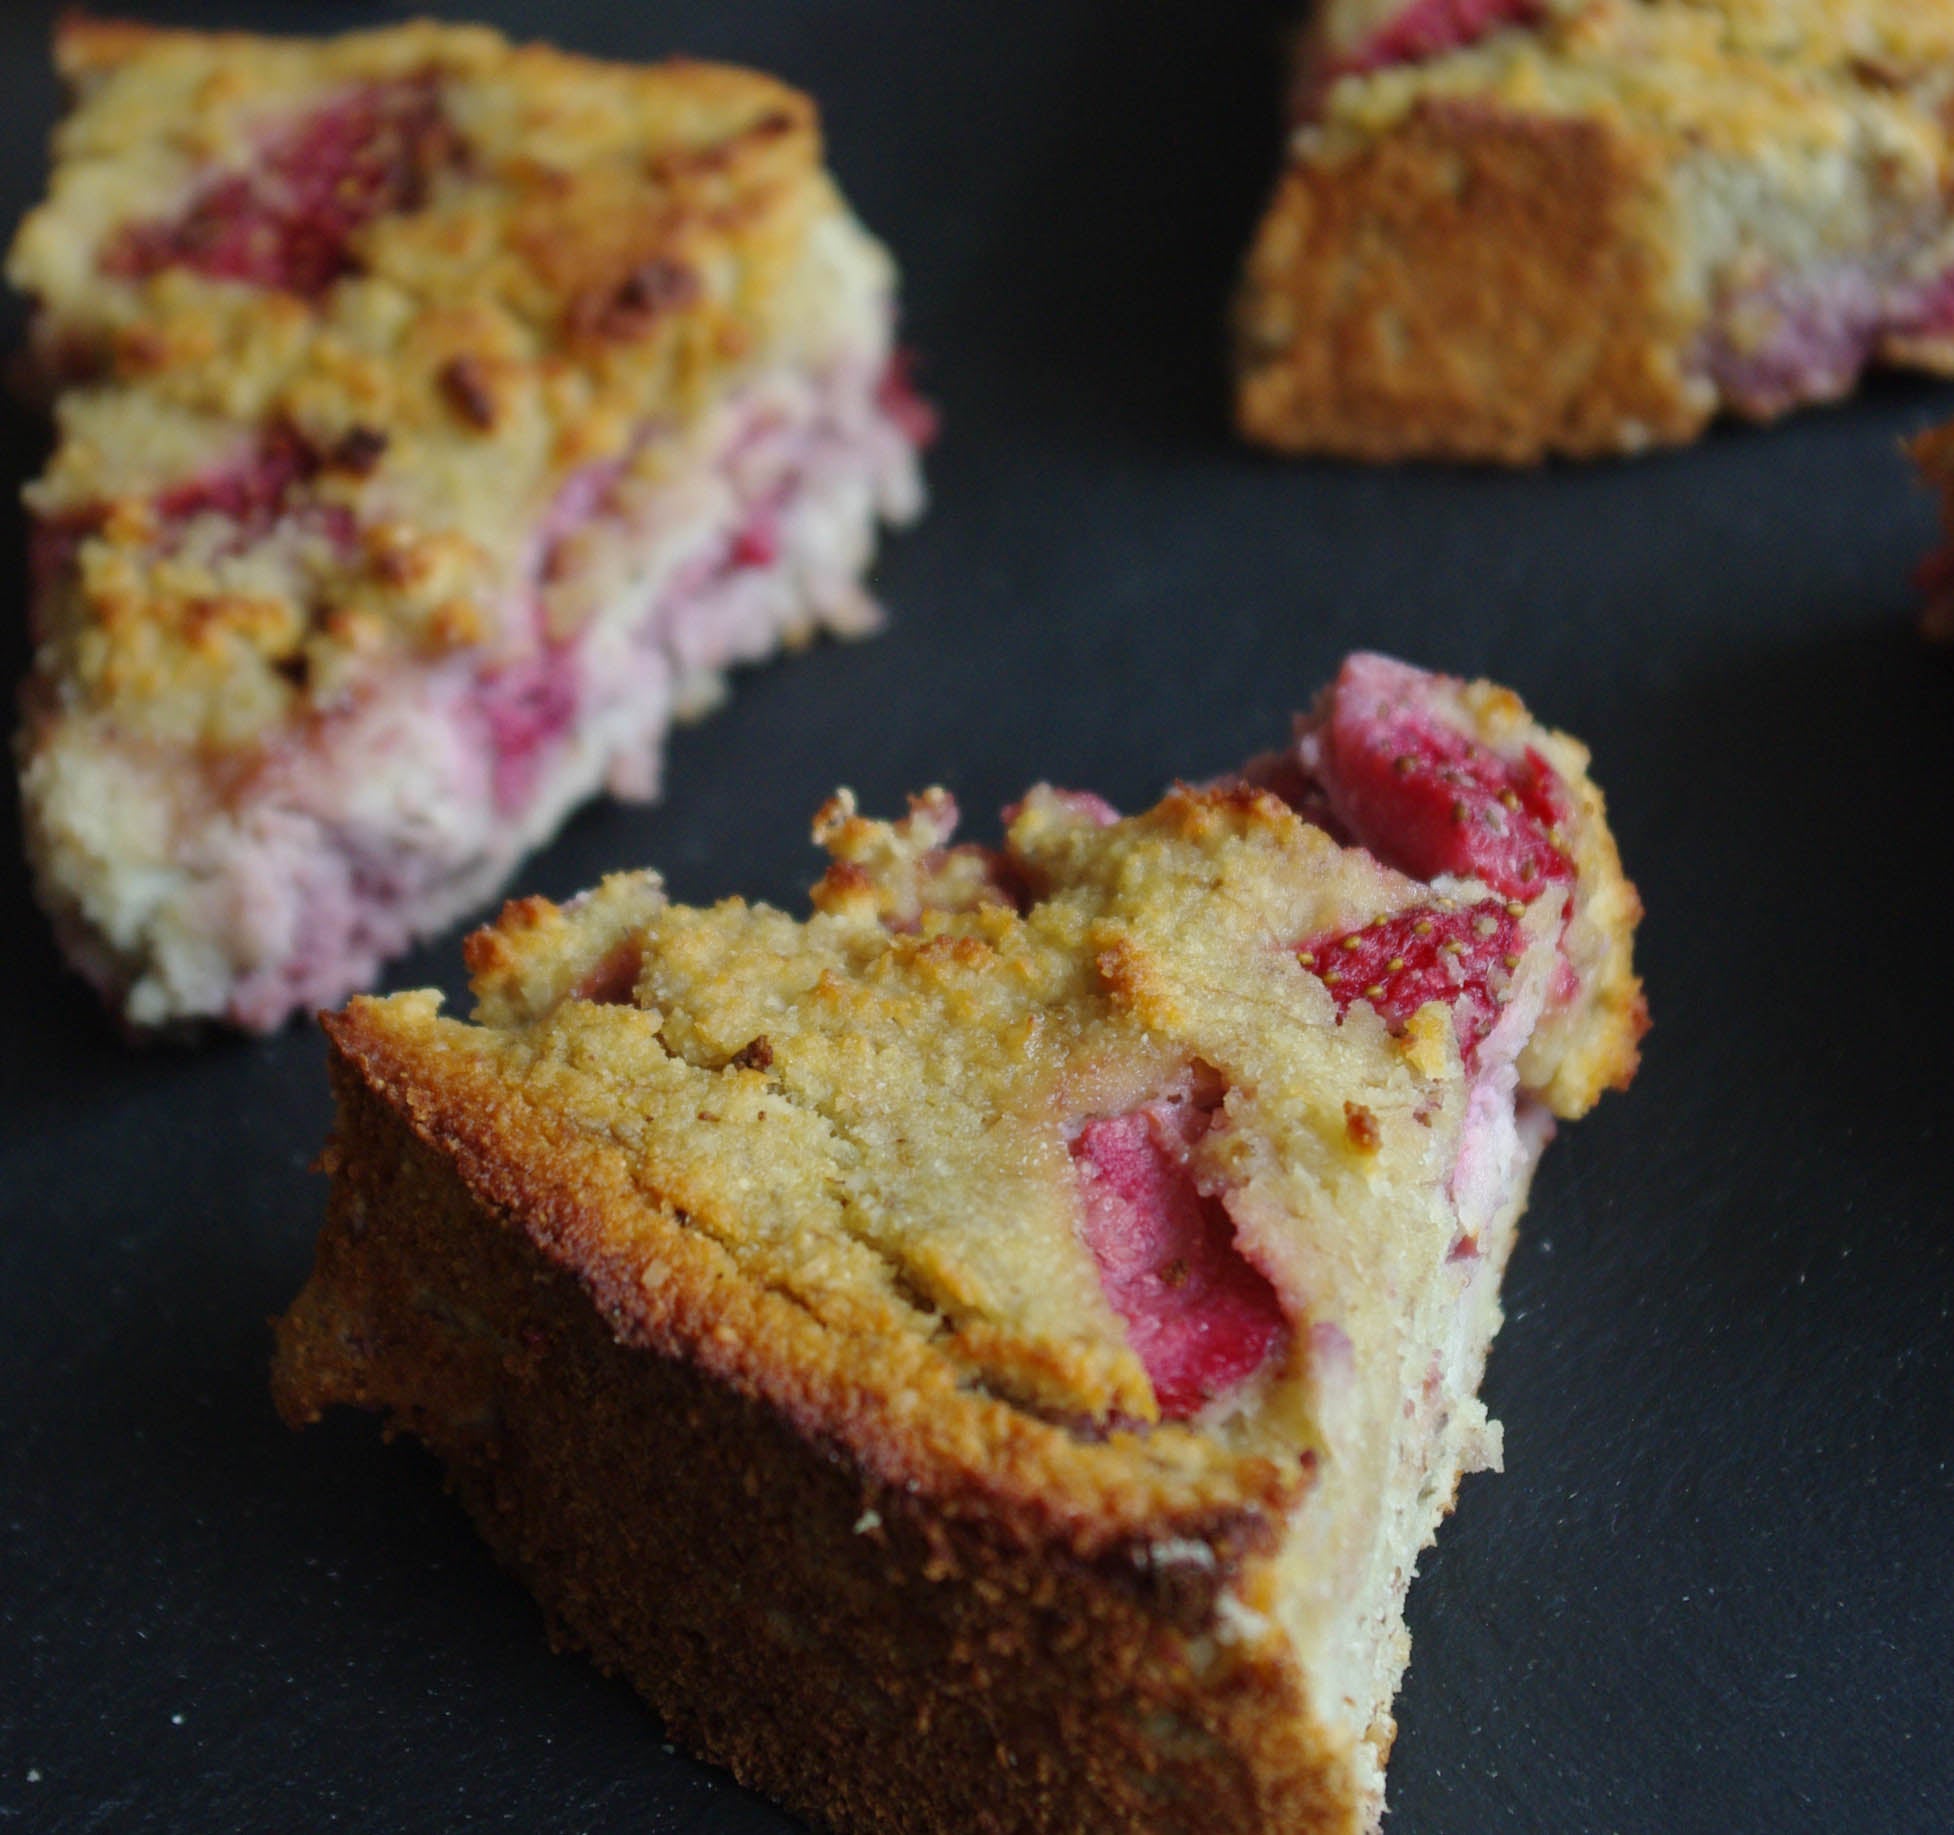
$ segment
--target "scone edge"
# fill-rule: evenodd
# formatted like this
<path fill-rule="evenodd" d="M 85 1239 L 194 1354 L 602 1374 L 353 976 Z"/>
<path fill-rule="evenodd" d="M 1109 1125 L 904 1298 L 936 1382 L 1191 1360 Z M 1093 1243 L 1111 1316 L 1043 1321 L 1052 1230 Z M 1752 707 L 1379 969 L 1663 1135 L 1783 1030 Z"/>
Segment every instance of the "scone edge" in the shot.
<path fill-rule="evenodd" d="M 1279 1639 L 1247 1635 L 1223 1595 L 1250 1593 L 1275 1528 L 1269 1509 L 1243 1507 L 1099 1536 L 1077 1523 L 1040 1523 L 1006 1496 L 876 1475 L 810 1420 L 654 1346 L 638 1300 L 576 1254 L 576 1220 L 489 1198 L 435 1104 L 391 1078 L 348 1034 L 356 1018 L 340 1023 L 332 1058 L 341 1119 L 326 1161 L 333 1188 L 312 1282 L 279 1327 L 273 1386 L 281 1413 L 297 1426 L 337 1403 L 378 1409 L 433 1448 L 486 1539 L 543 1601 L 555 1637 L 632 1681 L 681 1741 L 783 1803 L 843 1831 L 1068 1830 L 1100 1823 L 1163 1835 L 1324 1835 L 1374 1826 L 1379 1805 L 1361 1800 L 1348 1755 L 1311 1717 L 1302 1680 Z"/>
<path fill-rule="evenodd" d="M 1654 148 L 1596 121 L 1519 116 L 1462 103 L 1424 106 L 1396 130 L 1335 162 L 1292 156 L 1255 238 L 1236 308 L 1237 426 L 1246 439 L 1277 449 L 1378 461 L 1425 458 L 1535 463 L 1550 455 L 1590 457 L 1688 441 L 1702 431 L 1716 405 L 1715 389 L 1684 374 L 1690 328 L 1674 303 L 1662 172 Z"/>

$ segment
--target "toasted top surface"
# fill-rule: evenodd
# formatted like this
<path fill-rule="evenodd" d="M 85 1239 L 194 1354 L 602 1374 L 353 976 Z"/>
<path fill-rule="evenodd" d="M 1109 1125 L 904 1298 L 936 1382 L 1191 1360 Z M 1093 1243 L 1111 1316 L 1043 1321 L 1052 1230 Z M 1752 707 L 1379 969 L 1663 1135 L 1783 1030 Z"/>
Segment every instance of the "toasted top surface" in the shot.
<path fill-rule="evenodd" d="M 89 697 L 166 736 L 245 740 L 291 707 L 290 664 L 301 653 L 330 694 L 358 659 L 391 649 L 428 655 L 508 637 L 534 615 L 516 584 L 552 511 L 566 519 L 622 475 L 673 462 L 645 448 L 648 427 L 681 428 L 762 362 L 877 361 L 892 274 L 826 180 L 809 99 L 764 76 L 691 62 L 631 68 L 508 43 L 487 29 L 416 23 L 316 43 L 81 23 L 62 28 L 56 54 L 77 101 L 56 135 L 50 196 L 20 227 L 8 273 L 39 305 L 39 349 L 64 380 L 57 452 L 29 496 L 73 582 L 46 614 L 65 644 L 61 665 Z"/>
<path fill-rule="evenodd" d="M 1095 799 L 1039 788 L 1012 814 L 1001 852 L 947 846 L 955 809 L 934 791 L 894 825 L 861 819 L 843 795 L 816 825 L 834 858 L 806 921 L 735 900 L 704 910 L 669 905 L 652 875 L 621 875 L 567 908 L 525 899 L 469 941 L 476 1024 L 442 1018 L 431 994 L 358 1001 L 327 1024 L 342 1062 L 444 1148 L 484 1197 L 558 1233 L 559 1249 L 637 1331 L 797 1410 L 884 1475 L 945 1491 L 1024 1484 L 1024 1507 L 1116 1526 L 1261 1508 L 1298 1490 L 1316 1444 L 1319 1328 L 1349 1346 L 1378 1407 L 1395 1411 L 1406 1283 L 1429 1280 L 1462 1226 L 1451 1183 L 1467 1129 L 1483 1124 L 1474 1059 L 1504 1027 L 1505 1096 L 1562 963 L 1566 885 L 1505 902 L 1466 882 L 1440 891 L 1334 839 L 1272 792 L 1241 784 L 1172 793 L 1149 812 L 1120 820 Z M 1167 1263 L 1136 1300 L 1123 1219 L 1102 1206 L 1151 1182 L 1168 1207 L 1223 1217 L 1219 1248 L 1272 1298 L 1280 1326 L 1206 1396 L 1171 1392 L 1149 1332 L 1181 1306 L 1215 1308 L 1209 1339 L 1241 1331 L 1226 1269 Z M 1469 967 L 1403 1001 L 1398 986 L 1421 924 Z"/>
<path fill-rule="evenodd" d="M 1294 1337 L 1262 1398 L 1285 1417 L 1286 1472 L 1269 1437 L 1161 1425 L 1148 1378 L 1100 1287 L 1081 1233 L 1070 1141 L 1080 1126 L 1218 1079 L 1224 1116 L 1196 1156 L 1267 1212 L 1270 1251 L 1303 1261 L 1366 1229 L 1401 1231 L 1437 1199 L 1467 1087 L 1444 1019 L 1403 1043 L 1369 1015 L 1339 1026 L 1330 993 L 1281 940 L 1358 924 L 1429 894 L 1309 827 L 1272 797 L 1184 794 L 1101 835 L 1033 799 L 1013 837 L 1054 879 L 1028 914 L 992 898 L 925 910 L 913 930 L 885 923 L 935 871 L 927 816 L 890 828 L 842 820 L 849 860 L 823 882 L 809 921 L 732 901 L 705 911 L 667 905 L 649 876 L 616 878 L 572 911 L 524 900 L 469 944 L 482 1025 L 440 1019 L 428 995 L 358 1002 L 329 1026 L 338 1046 L 435 1113 L 442 1133 L 482 1128 L 481 1152 L 507 1168 L 526 1208 L 546 1211 L 606 1167 L 625 1202 L 595 1219 L 580 1260 L 611 1263 L 635 1301 L 667 1318 L 717 1289 L 707 1313 L 763 1290 L 776 1320 L 688 1346 L 764 1390 L 800 1383 L 809 1358 L 869 1416 L 862 1453 L 941 1484 L 961 1460 L 990 1470 L 997 1442 L 1020 1448 L 1055 1497 L 1100 1514 L 1124 1498 L 1140 1517 L 1295 1489 L 1294 1445 L 1307 1443 L 1307 1358 Z M 1345 1103 L 1362 1105 L 1378 1131 L 1353 1137 Z M 1277 1231 L 1300 1208 L 1319 1241 Z"/>
<path fill-rule="evenodd" d="M 1930 191 L 1944 156 L 1945 134 L 1937 111 L 1954 87 L 1954 7 L 1941 0 L 1552 0 L 1551 4 L 1510 5 L 1487 0 L 1483 38 L 1397 59 L 1344 79 L 1323 99 L 1323 122 L 1333 135 L 1382 132 L 1416 106 L 1442 102 L 1490 102 L 1518 113 L 1597 116 L 1627 133 L 1654 135 L 1698 149 L 1750 157 L 1785 148 L 1815 156 L 1848 152 L 1865 140 Z M 1379 7 L 1366 0 L 1330 8 L 1322 40 L 1332 61 L 1353 56 L 1416 6 Z"/>

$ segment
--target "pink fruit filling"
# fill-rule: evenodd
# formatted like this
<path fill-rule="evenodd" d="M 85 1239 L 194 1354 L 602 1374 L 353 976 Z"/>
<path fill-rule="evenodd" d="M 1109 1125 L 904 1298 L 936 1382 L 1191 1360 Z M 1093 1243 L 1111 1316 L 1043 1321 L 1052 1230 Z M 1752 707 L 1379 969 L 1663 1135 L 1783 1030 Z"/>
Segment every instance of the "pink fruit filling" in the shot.
<path fill-rule="evenodd" d="M 269 138 L 249 170 L 224 172 L 205 181 L 177 216 L 129 225 L 111 244 L 102 261 L 109 273 L 138 279 L 178 265 L 214 277 L 315 297 L 357 266 L 350 244 L 356 230 L 380 215 L 419 208 L 435 173 L 459 157 L 459 143 L 445 120 L 432 78 L 370 85 L 338 98 Z"/>
<path fill-rule="evenodd" d="M 1152 1383 L 1163 1417 L 1182 1420 L 1235 1389 L 1260 1369 L 1288 1335 L 1287 1321 L 1273 1286 L 1236 1248 L 1234 1227 L 1222 1199 L 1202 1190 L 1190 1163 L 1190 1150 L 1212 1127 L 1212 1114 L 1189 1101 L 1165 1100 L 1084 1125 L 1071 1145 L 1082 1193 L 1082 1229 L 1105 1291 Z"/>
<path fill-rule="evenodd" d="M 1291 748 L 1250 760 L 1240 779 L 1276 795 L 1343 845 L 1359 844 L 1388 866 L 1423 881 L 1450 876 L 1480 880 L 1501 896 L 1473 908 L 1473 923 L 1494 925 L 1485 935 L 1458 933 L 1440 909 L 1422 914 L 1452 962 L 1445 972 L 1454 987 L 1468 987 L 1480 957 L 1486 967 L 1521 948 L 1515 920 L 1521 907 L 1557 887 L 1572 891 L 1577 874 L 1565 833 L 1576 807 L 1566 784 L 1535 747 L 1503 755 L 1469 734 L 1456 683 L 1372 653 L 1350 657 L 1326 699 L 1299 727 Z M 1321 957 L 1321 945 L 1360 951 L 1331 984 L 1344 1005 L 1372 986 L 1407 1002 L 1394 1024 L 1440 992 L 1425 990 L 1420 963 L 1432 946 L 1415 926 L 1404 948 L 1378 952 L 1354 936 L 1310 939 L 1299 947 Z M 1564 948 L 1572 901 L 1562 916 L 1562 952 L 1547 992 L 1552 1005 L 1566 1005 L 1578 997 L 1582 982 Z M 1485 1032 L 1483 987 L 1458 1012 L 1458 1036 L 1469 1067 Z"/>
<path fill-rule="evenodd" d="M 877 387 L 877 404 L 880 410 L 920 451 L 934 444 L 940 432 L 940 417 L 936 408 L 919 394 L 914 384 L 915 357 L 907 347 L 899 347 L 893 353 Z"/>
<path fill-rule="evenodd" d="M 306 488 L 325 463 L 315 449 L 291 427 L 274 426 L 232 460 L 157 494 L 149 503 L 153 545 L 163 556 L 180 553 L 195 523 L 214 518 L 219 524 L 214 553 L 235 556 L 265 540 L 281 528 L 322 537 L 342 551 L 350 550 L 358 535 L 354 519 L 345 506 L 312 500 Z M 84 541 L 101 532 L 110 512 L 106 504 L 34 520 L 28 541 L 32 589 L 30 617 L 40 635 L 50 608 Z"/>
<path fill-rule="evenodd" d="M 168 489 L 157 496 L 156 512 L 164 523 L 181 523 L 204 514 L 217 514 L 238 523 L 240 536 L 249 539 L 263 533 L 284 509 L 293 490 L 317 471 L 317 459 L 297 436 L 284 429 L 274 429 L 240 461 Z"/>
<path fill-rule="evenodd" d="M 777 516 L 770 506 L 754 516 L 733 538 L 728 548 L 728 561 L 732 567 L 764 567 L 772 565 L 780 556 L 780 537 Z"/>
<path fill-rule="evenodd" d="M 1462 1060 L 1469 1073 L 1477 1068 L 1479 1049 L 1499 1021 L 1506 977 L 1519 965 L 1522 940 L 1518 921 L 1504 902 L 1490 898 L 1468 907 L 1417 906 L 1352 932 L 1314 937 L 1298 945 L 1298 959 L 1329 987 L 1341 1016 L 1358 1000 L 1368 1001 L 1395 1034 L 1427 1002 L 1442 1001 L 1451 1007 Z"/>
<path fill-rule="evenodd" d="M 1769 418 L 1803 402 L 1833 398 L 1847 391 L 1889 338 L 1954 336 L 1954 272 L 1923 281 L 1895 282 L 1861 263 L 1844 263 L 1792 273 L 1721 301 L 1716 322 L 1699 349 L 1697 365 L 1732 407 L 1755 418 Z"/>
<path fill-rule="evenodd" d="M 1353 837 L 1386 864 L 1420 879 L 1449 875 L 1477 878 L 1508 898 L 1531 901 L 1552 883 L 1573 881 L 1574 869 L 1559 832 L 1573 810 L 1566 787 L 1540 753 L 1528 747 L 1518 758 L 1501 757 L 1443 717 L 1443 681 L 1378 655 L 1349 659 L 1333 691 L 1328 717 L 1301 749 L 1334 814 Z"/>
<path fill-rule="evenodd" d="M 309 500 L 306 488 L 323 467 L 319 454 L 299 434 L 287 427 L 273 427 L 236 461 L 160 493 L 154 504 L 159 543 L 167 553 L 176 550 L 189 524 L 202 517 L 218 517 L 232 526 L 222 545 L 226 552 L 237 553 L 262 541 L 283 523 L 323 533 L 342 547 L 351 544 L 356 528 L 346 507 Z"/>
<path fill-rule="evenodd" d="M 1415 0 L 1332 61 L 1327 74 L 1332 77 L 1363 74 L 1393 65 L 1420 62 L 1468 45 L 1505 26 L 1538 24 L 1546 12 L 1541 0 Z"/>
<path fill-rule="evenodd" d="M 552 755 L 574 728 L 581 701 L 578 662 L 569 649 L 552 645 L 534 658 L 484 677 L 477 691 L 476 706 L 485 729 L 490 756 L 492 792 L 497 810 L 505 816 L 516 816 L 530 803 Z"/>
<path fill-rule="evenodd" d="M 507 646 L 390 652 L 316 696 L 300 654 L 273 659 L 302 691 L 290 720 L 196 770 L 142 780 L 184 841 L 140 886 L 155 912 L 137 947 L 115 951 L 78 915 L 66 928 L 70 955 L 143 1024 L 218 1014 L 253 1031 L 274 1028 L 294 1009 L 340 1001 L 412 940 L 480 903 L 576 803 L 606 787 L 622 797 L 655 795 L 664 734 L 675 714 L 703 704 L 720 673 L 819 627 L 846 633 L 871 628 L 876 612 L 859 587 L 878 521 L 907 522 L 921 507 L 912 443 L 878 406 L 879 340 L 814 369 L 768 368 L 730 396 L 654 480 L 625 456 L 583 468 L 561 485 L 499 595 Z M 78 580 L 78 549 L 113 523 L 118 542 L 142 526 L 149 555 L 225 560 L 248 551 L 307 619 L 330 620 L 341 594 L 334 572 L 358 577 L 370 559 L 353 511 L 321 488 L 327 478 L 370 474 L 385 450 L 381 434 L 357 430 L 328 448 L 275 425 L 223 464 L 155 493 L 144 525 L 109 503 L 42 521 L 33 538 L 39 621 L 51 629 Z M 570 581 L 579 621 L 569 636 L 554 628 L 555 586 Z M 170 956 L 148 945 L 164 934 L 193 941 Z M 675 439 L 669 427 L 651 424 L 643 443 Z M 321 571 L 322 538 L 336 565 Z"/>

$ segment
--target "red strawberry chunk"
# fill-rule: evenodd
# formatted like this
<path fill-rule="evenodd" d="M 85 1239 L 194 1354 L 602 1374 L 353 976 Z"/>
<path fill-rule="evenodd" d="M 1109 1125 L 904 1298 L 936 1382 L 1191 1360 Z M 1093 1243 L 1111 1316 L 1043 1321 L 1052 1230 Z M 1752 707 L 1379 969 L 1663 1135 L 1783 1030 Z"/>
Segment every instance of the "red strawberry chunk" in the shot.
<path fill-rule="evenodd" d="M 241 545 L 261 536 L 288 510 L 293 492 L 318 472 L 317 455 L 291 430 L 280 428 L 267 433 L 251 451 L 238 462 L 162 492 L 156 500 L 156 513 L 166 527 L 208 514 L 219 515 L 237 524 Z"/>
<path fill-rule="evenodd" d="M 1538 23 L 1545 11 L 1539 0 L 1413 0 L 1367 39 L 1360 42 L 1334 61 L 1332 75 L 1361 74 L 1398 64 L 1420 62 L 1475 42 L 1503 26 Z"/>
<path fill-rule="evenodd" d="M 877 386 L 876 395 L 879 408 L 905 437 L 918 448 L 926 448 L 934 443 L 940 433 L 940 417 L 937 409 L 919 394 L 913 382 L 914 354 L 907 347 L 899 347 L 891 355 Z"/>
<path fill-rule="evenodd" d="M 346 556 L 356 552 L 359 530 L 351 510 L 342 504 L 320 502 L 307 488 L 322 468 L 317 451 L 289 427 L 273 426 L 238 460 L 160 492 L 154 501 L 158 545 L 166 553 L 180 550 L 189 523 L 200 517 L 219 517 L 230 525 L 221 542 L 224 553 L 242 553 L 284 527 L 322 538 Z"/>
<path fill-rule="evenodd" d="M 1423 880 L 1446 874 L 1478 878 L 1507 898 L 1531 901 L 1552 883 L 1572 881 L 1575 868 L 1561 841 L 1560 828 L 1573 812 L 1567 788 L 1546 760 L 1530 747 L 1516 760 L 1503 757 L 1447 722 L 1438 712 L 1442 681 L 1384 658 L 1365 656 L 1347 661 L 1333 694 L 1320 767 L 1330 807 L 1357 840 L 1384 863 Z"/>
<path fill-rule="evenodd" d="M 780 526 L 777 513 L 769 508 L 758 513 L 736 532 L 729 547 L 728 558 L 731 565 L 736 568 L 772 566 L 779 558 L 782 546 Z"/>
<path fill-rule="evenodd" d="M 1083 1126 L 1071 1148 L 1083 1195 L 1082 1230 L 1108 1299 L 1127 1326 L 1129 1342 L 1145 1368 L 1165 1418 L 1184 1419 L 1245 1381 L 1273 1354 L 1287 1335 L 1287 1322 L 1273 1286 L 1235 1247 L 1233 1224 L 1222 1201 L 1198 1188 L 1187 1151 L 1209 1129 L 1210 1116 L 1189 1102 L 1158 1102 Z"/>
<path fill-rule="evenodd" d="M 1450 1005 L 1462 1059 L 1468 1071 L 1475 1069 L 1479 1047 L 1497 1024 L 1507 977 L 1518 966 L 1523 946 L 1519 920 L 1502 901 L 1488 898 L 1468 907 L 1416 906 L 1355 931 L 1314 936 L 1298 946 L 1298 959 L 1330 988 L 1341 1016 L 1358 1000 L 1368 1000 L 1393 1033 L 1401 1030 L 1412 1014 L 1431 1000 Z"/>
<path fill-rule="evenodd" d="M 418 208 L 435 169 L 455 159 L 458 145 L 446 123 L 432 82 L 423 79 L 368 86 L 321 108 L 270 141 L 249 170 L 223 174 L 207 182 L 178 217 L 129 225 L 110 247 L 103 264 L 111 274 L 140 277 L 179 265 L 213 276 L 315 297 L 356 266 L 349 240 L 359 227 L 381 214 Z"/>
<path fill-rule="evenodd" d="M 235 459 L 157 493 L 151 503 L 155 546 L 164 554 L 180 553 L 192 522 L 209 516 L 231 525 L 219 534 L 218 552 L 240 554 L 284 525 L 323 538 L 346 555 L 355 552 L 360 530 L 346 505 L 320 502 L 306 490 L 321 469 L 321 457 L 309 443 L 288 426 L 274 426 Z M 35 522 L 28 553 L 37 606 L 46 603 L 82 542 L 102 529 L 108 506 L 97 507 Z"/>

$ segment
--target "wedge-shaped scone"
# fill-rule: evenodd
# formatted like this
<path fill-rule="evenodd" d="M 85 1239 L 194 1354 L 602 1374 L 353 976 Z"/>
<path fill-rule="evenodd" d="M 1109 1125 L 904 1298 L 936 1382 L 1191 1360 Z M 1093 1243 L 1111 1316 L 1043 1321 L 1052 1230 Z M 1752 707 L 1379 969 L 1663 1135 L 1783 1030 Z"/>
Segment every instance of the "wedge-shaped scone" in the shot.
<path fill-rule="evenodd" d="M 929 419 L 891 365 L 892 268 L 825 177 L 812 104 L 767 77 L 688 62 L 629 69 L 508 43 L 485 29 L 417 24 L 313 43 L 73 22 L 56 44 L 76 105 L 57 133 L 51 196 L 20 228 L 8 272 L 34 300 L 33 348 L 58 395 L 53 461 L 31 489 L 37 650 L 20 743 L 27 830 L 40 890 L 72 959 L 136 1025 L 215 1018 L 256 1030 L 367 983 L 385 958 L 478 903 L 585 797 L 653 795 L 668 722 L 709 705 L 728 666 L 824 629 L 858 633 L 876 619 L 860 585 L 880 517 L 902 522 L 921 505 L 914 449 Z"/>
<path fill-rule="evenodd" d="M 295 1425 L 337 1402 L 377 1408 L 438 1450 L 485 1535 L 538 1593 L 561 1637 L 634 1680 L 678 1736 L 800 1812 L 844 1831 L 1103 1830 L 1289 1835 L 1376 1825 L 1412 1568 L 1466 1471 L 1498 1463 L 1499 1434 L 1475 1398 L 1515 1224 L 1553 1114 L 1573 1116 L 1632 1074 L 1644 1010 L 1628 957 L 1636 910 L 1577 743 L 1533 725 L 1512 695 L 1359 657 L 1287 751 L 1123 820 L 1095 797 L 1039 787 L 1012 812 L 1001 851 L 947 845 L 956 812 L 939 790 L 892 825 L 860 819 L 845 794 L 816 823 L 833 859 L 807 921 L 733 900 L 707 911 L 668 905 L 652 875 L 619 876 L 567 908 L 524 899 L 469 941 L 476 1023 L 443 1019 L 432 993 L 359 1000 L 327 1022 L 339 1105 L 329 1217 L 312 1280 L 279 1329 L 275 1393 Z"/>
<path fill-rule="evenodd" d="M 1692 438 L 1721 410 L 1760 421 L 1846 392 L 1873 361 L 1954 372 L 1953 0 L 1332 0 L 1306 39 L 1294 88 L 1289 157 L 1251 255 L 1237 313 L 1238 421 L 1247 437 L 1285 450 L 1384 459 L 1423 455 L 1510 461 L 1637 450 Z"/>

